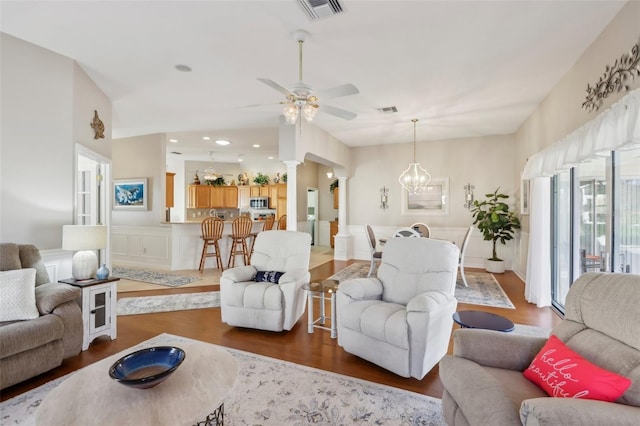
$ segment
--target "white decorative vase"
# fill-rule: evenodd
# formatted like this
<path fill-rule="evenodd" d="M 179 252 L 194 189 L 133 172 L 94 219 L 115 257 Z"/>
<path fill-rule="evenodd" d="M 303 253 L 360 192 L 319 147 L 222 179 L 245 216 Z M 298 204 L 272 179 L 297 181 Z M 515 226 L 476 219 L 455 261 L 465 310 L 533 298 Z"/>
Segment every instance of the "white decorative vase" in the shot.
<path fill-rule="evenodd" d="M 504 273 L 505 271 L 504 261 L 502 260 L 498 261 L 487 259 L 485 261 L 485 268 L 487 272 L 494 273 Z"/>

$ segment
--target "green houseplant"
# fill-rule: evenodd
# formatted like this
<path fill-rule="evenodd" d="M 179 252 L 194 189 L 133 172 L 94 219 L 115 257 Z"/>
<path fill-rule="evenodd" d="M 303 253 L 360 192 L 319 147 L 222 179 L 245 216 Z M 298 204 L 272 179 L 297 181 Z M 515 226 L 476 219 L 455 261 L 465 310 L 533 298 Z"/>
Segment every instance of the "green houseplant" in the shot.
<path fill-rule="evenodd" d="M 333 193 L 336 187 L 337 188 L 339 184 L 339 183 L 338 179 L 335 179 L 330 185 L 330 192 Z"/>
<path fill-rule="evenodd" d="M 504 272 L 504 267 L 503 260 L 497 256 L 497 242 L 500 241 L 503 245 L 509 240 L 513 239 L 515 230 L 520 228 L 520 222 L 515 213 L 509 210 L 509 206 L 505 201 L 510 197 L 499 192 L 499 186 L 493 193 L 485 194 L 486 199 L 482 201 L 475 200 L 471 210 L 474 220 L 473 224 L 482 232 L 484 240 L 488 241 L 492 241 L 493 245 L 492 257 L 487 260 L 485 268 L 490 272 Z"/>
<path fill-rule="evenodd" d="M 265 185 L 269 183 L 269 177 L 265 175 L 264 175 L 260 172 L 259 171 L 255 177 L 254 176 L 253 182 L 258 185 Z"/>

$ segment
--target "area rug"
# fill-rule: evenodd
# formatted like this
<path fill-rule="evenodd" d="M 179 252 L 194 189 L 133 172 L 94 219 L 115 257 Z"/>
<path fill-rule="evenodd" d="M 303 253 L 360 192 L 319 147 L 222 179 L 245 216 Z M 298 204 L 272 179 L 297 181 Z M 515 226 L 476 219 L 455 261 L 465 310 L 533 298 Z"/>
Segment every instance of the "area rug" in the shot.
<path fill-rule="evenodd" d="M 112 269 L 112 276 L 118 278 L 139 281 L 171 287 L 177 287 L 186 284 L 192 283 L 201 279 L 202 278 L 181 275 L 177 275 L 154 271 L 135 269 L 114 265 Z"/>
<path fill-rule="evenodd" d="M 135 297 L 120 298 L 117 303 L 117 316 L 154 313 L 218 307 L 220 306 L 220 293 L 217 291 L 204 292 L 164 295 L 157 296 Z"/>
<path fill-rule="evenodd" d="M 466 271 L 467 282 L 469 286 L 465 287 L 459 274 L 456 286 L 455 295 L 456 299 L 461 303 L 515 309 L 515 307 L 495 278 L 492 274 L 483 272 L 476 272 Z M 370 267 L 370 263 L 366 263 L 359 262 L 350 265 L 328 278 L 337 280 L 341 282 L 347 279 L 353 278 L 366 277 Z"/>
<path fill-rule="evenodd" d="M 239 378 L 233 393 L 225 403 L 225 425 L 331 425 L 354 424 L 391 425 L 445 425 L 440 400 L 424 395 L 338 374 L 237 350 L 227 348 L 237 361 L 239 368 Z M 33 425 L 37 408 L 44 397 L 56 386 L 71 375 L 67 375 L 4 402 L 0 406 L 0 417 L 3 425 Z M 193 342 L 193 340 L 169 334 L 162 334 L 127 350 L 132 351 L 141 347 L 163 345 L 178 345 L 182 342 Z"/>

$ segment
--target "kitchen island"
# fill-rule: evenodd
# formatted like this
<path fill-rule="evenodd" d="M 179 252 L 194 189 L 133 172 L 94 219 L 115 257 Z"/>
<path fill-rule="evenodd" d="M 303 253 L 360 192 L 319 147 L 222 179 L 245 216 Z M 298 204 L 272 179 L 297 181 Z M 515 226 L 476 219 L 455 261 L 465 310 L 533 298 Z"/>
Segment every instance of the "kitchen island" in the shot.
<path fill-rule="evenodd" d="M 156 227 L 136 226 L 113 226 L 111 234 L 112 262 L 120 265 L 141 268 L 151 268 L 165 270 L 189 270 L 198 269 L 202 252 L 203 242 L 201 238 L 201 220 L 180 222 L 163 222 Z M 223 232 L 223 237 L 219 242 L 223 263 L 226 267 L 231 246 L 231 240 L 229 236 L 232 230 L 232 221 L 226 219 Z M 264 221 L 253 221 L 252 233 L 260 232 L 264 226 Z M 206 259 L 205 268 L 215 268 L 215 258 L 211 257 Z M 241 259 L 237 259 L 237 264 L 242 264 Z"/>

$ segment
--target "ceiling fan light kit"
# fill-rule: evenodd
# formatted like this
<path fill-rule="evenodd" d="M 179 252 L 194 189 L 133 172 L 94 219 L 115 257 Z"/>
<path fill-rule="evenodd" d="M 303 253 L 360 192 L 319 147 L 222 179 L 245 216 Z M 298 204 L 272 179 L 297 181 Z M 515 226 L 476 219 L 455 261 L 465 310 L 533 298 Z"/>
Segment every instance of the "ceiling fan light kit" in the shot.
<path fill-rule="evenodd" d="M 284 106 L 282 112 L 285 118 L 286 123 L 295 125 L 302 116 L 306 121 L 310 122 L 315 119 L 318 110 L 348 120 L 354 119 L 358 114 L 331 106 L 319 104 L 319 99 L 314 90 L 308 85 L 303 82 L 302 62 L 303 56 L 303 44 L 309 33 L 303 30 L 298 30 L 293 33 L 294 40 L 298 43 L 299 53 L 299 81 L 289 89 L 272 80 L 264 78 L 258 78 L 259 81 L 284 94 L 287 98 L 280 103 Z M 345 84 L 323 91 L 327 98 L 332 98 L 353 95 L 359 93 L 358 89 L 352 84 Z"/>
<path fill-rule="evenodd" d="M 408 168 L 400 175 L 399 182 L 404 189 L 411 195 L 419 194 L 427 187 L 431 180 L 431 176 L 416 160 L 416 124 L 419 119 L 412 119 L 414 127 L 413 158 L 413 162 L 409 164 Z"/>

